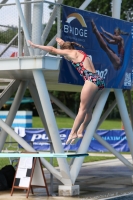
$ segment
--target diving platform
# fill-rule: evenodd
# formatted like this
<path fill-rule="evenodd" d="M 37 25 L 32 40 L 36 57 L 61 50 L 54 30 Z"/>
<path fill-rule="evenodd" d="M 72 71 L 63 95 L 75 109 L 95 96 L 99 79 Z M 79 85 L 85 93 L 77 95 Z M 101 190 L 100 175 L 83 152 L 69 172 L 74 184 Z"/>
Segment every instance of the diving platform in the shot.
<path fill-rule="evenodd" d="M 68 84 L 64 84 L 58 83 L 59 69 L 59 68 L 61 57 L 57 56 L 47 55 L 43 55 L 41 56 L 24 56 L 9 58 L 0 58 L 0 68 L 0 79 L 6 79 L 25 80 L 30 80 L 34 81 L 32 70 L 41 70 L 44 76 L 48 90 L 66 91 L 75 92 L 80 92 L 81 88 L 81 86 Z"/>

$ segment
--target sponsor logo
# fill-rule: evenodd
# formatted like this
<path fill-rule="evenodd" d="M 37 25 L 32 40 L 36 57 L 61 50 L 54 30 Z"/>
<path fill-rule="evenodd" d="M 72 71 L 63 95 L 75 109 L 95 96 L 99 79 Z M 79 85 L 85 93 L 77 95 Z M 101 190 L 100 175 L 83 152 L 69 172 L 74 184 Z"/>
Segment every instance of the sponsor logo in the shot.
<path fill-rule="evenodd" d="M 69 23 L 75 19 L 77 19 L 81 25 L 83 27 L 87 27 L 86 23 L 83 17 L 81 17 L 83 16 L 78 13 L 73 13 L 67 16 L 67 21 L 65 22 Z"/>
<path fill-rule="evenodd" d="M 73 37 L 77 36 L 77 37 L 79 36 L 83 38 L 86 38 L 87 36 L 87 25 L 82 15 L 78 13 L 72 13 L 68 15 L 66 20 L 66 24 L 64 24 L 63 29 L 64 33 L 71 35 L 75 36 Z M 77 20 L 78 21 L 80 25 L 78 27 L 76 26 L 71 26 L 71 22 L 74 20 Z"/>

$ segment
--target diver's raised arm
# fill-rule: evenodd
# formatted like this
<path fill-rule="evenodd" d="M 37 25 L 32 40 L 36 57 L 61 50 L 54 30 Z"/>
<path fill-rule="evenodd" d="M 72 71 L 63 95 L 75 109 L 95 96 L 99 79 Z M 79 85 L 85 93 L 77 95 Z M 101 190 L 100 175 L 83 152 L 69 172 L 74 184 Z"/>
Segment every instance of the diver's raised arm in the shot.
<path fill-rule="evenodd" d="M 58 54 L 61 55 L 66 56 L 70 54 L 71 50 L 67 49 L 63 49 L 62 51 L 62 49 L 58 49 L 52 46 L 46 46 L 35 44 L 29 40 L 28 41 L 28 42 L 32 48 L 38 48 L 43 50 L 54 54 Z"/>

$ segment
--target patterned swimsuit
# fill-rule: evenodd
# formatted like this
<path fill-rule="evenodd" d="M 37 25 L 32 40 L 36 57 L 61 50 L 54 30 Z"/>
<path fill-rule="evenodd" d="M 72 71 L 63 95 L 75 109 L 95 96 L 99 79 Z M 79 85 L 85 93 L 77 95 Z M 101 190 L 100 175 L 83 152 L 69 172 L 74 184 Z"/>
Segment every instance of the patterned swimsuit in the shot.
<path fill-rule="evenodd" d="M 85 80 L 83 81 L 88 80 L 97 85 L 99 90 L 102 90 L 105 86 L 104 80 L 96 73 L 93 73 L 89 71 L 84 68 L 83 63 L 86 57 L 88 57 L 87 54 L 82 51 L 78 51 L 84 55 L 84 56 L 81 62 L 78 62 L 76 63 L 72 61 L 72 64 L 83 78 Z"/>

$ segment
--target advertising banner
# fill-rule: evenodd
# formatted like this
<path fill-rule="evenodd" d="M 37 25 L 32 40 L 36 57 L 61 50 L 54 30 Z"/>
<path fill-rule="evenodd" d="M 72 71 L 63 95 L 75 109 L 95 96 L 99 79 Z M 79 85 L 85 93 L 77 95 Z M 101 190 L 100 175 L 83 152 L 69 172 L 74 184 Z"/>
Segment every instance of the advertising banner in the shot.
<path fill-rule="evenodd" d="M 104 78 L 106 84 L 106 88 L 112 88 L 131 89 L 133 82 L 133 23 L 98 14 L 66 6 L 62 6 L 62 27 L 61 38 L 65 41 L 72 41 L 80 44 L 85 48 L 79 50 L 85 51 L 89 55 L 92 60 L 96 70 L 99 75 Z M 73 67 L 71 63 L 63 58 L 61 61 L 60 67 L 59 82 L 61 83 L 65 83 L 79 85 L 83 85 L 84 83 L 83 79 L 79 75 L 75 68 Z"/>
<path fill-rule="evenodd" d="M 15 128 L 15 132 L 16 132 L 25 140 L 30 144 L 32 143 L 33 148 L 38 151 L 50 151 L 50 142 L 46 133 L 44 129 L 29 129 L 19 128 Z M 100 136 L 107 142 L 116 150 L 120 152 L 129 152 L 130 150 L 127 141 L 126 135 L 124 130 L 97 130 L 97 134 Z M 70 133 L 71 129 L 60 129 L 59 131 L 60 139 L 61 139 L 64 150 L 69 151 L 77 151 L 80 145 L 81 141 L 81 139 L 76 142 L 78 143 L 66 145 L 65 143 Z M 105 147 L 100 144 L 95 138 L 92 138 L 90 145 L 88 148 L 88 151 L 93 152 L 104 152 L 108 151 Z"/>

